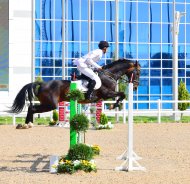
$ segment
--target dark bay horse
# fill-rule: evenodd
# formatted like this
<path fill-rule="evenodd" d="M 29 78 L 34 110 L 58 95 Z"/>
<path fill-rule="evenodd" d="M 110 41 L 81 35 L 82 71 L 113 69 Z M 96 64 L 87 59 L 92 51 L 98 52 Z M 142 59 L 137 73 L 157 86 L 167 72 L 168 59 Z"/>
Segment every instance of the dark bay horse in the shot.
<path fill-rule="evenodd" d="M 71 81 L 67 80 L 53 80 L 48 82 L 34 82 L 27 84 L 20 90 L 15 99 L 11 108 L 8 112 L 13 113 L 20 113 L 23 109 L 25 105 L 26 99 L 30 102 L 25 122 L 27 125 L 29 122 L 33 123 L 33 115 L 36 113 L 40 113 L 47 112 L 52 110 L 57 109 L 59 102 L 66 101 L 70 101 L 67 95 L 70 89 L 70 85 Z M 105 100 L 110 98 L 119 97 L 114 105 L 114 108 L 118 106 L 121 101 L 125 98 L 125 94 L 122 92 L 116 92 L 117 81 L 122 78 L 122 76 L 126 75 L 128 79 L 135 85 L 133 91 L 137 89 L 139 83 L 140 71 L 140 64 L 136 61 L 125 59 L 120 59 L 115 61 L 110 64 L 103 66 L 103 71 L 98 74 L 101 79 L 103 85 L 99 89 L 94 91 L 94 93 L 92 101 L 84 100 L 78 103 L 90 103 L 99 101 L 101 99 Z M 34 97 L 37 97 L 40 103 L 33 105 L 32 102 Z"/>

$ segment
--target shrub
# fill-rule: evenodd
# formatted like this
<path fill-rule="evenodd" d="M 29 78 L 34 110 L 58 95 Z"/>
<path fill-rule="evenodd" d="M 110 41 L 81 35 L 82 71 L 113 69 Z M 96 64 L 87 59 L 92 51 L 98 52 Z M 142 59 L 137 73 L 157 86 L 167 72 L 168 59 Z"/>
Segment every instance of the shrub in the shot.
<path fill-rule="evenodd" d="M 72 128 L 78 132 L 82 131 L 86 132 L 86 131 L 89 127 L 89 121 L 86 115 L 82 114 L 76 114 L 72 119 L 70 122 L 70 126 L 72 126 Z"/>
<path fill-rule="evenodd" d="M 70 99 L 75 101 L 76 100 L 84 100 L 85 99 L 84 96 L 84 92 L 83 94 L 80 90 L 76 89 L 75 90 L 71 90 L 68 94 L 69 95 L 67 95 Z"/>
<path fill-rule="evenodd" d="M 93 157 L 94 153 L 92 147 L 88 146 L 84 144 L 77 144 L 75 145 L 69 149 L 68 154 L 67 156 L 68 160 L 85 160 L 90 161 Z"/>
<path fill-rule="evenodd" d="M 107 124 L 108 123 L 108 119 L 106 115 L 103 113 L 102 113 L 100 117 L 100 124 L 103 125 Z"/>
<path fill-rule="evenodd" d="M 53 121 L 56 122 L 57 122 L 59 118 L 59 114 L 58 114 L 57 110 L 53 110 Z"/>

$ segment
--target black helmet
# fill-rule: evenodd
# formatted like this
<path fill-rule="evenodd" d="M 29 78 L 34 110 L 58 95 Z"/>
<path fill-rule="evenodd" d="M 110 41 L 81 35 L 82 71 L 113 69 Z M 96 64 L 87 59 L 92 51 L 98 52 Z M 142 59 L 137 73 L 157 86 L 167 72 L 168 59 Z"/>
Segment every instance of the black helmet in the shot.
<path fill-rule="evenodd" d="M 106 41 L 100 41 L 98 45 L 99 49 L 103 49 L 105 47 L 109 47 L 109 43 Z"/>

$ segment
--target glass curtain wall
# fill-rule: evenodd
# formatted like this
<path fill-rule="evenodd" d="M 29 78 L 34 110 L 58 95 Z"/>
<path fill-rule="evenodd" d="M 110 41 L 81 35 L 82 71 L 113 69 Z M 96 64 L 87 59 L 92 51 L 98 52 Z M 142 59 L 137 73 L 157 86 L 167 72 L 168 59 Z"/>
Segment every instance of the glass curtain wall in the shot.
<path fill-rule="evenodd" d="M 101 66 L 113 61 L 115 50 L 115 18 L 118 16 L 118 39 L 119 57 L 123 57 L 138 60 L 142 66 L 141 73 L 140 84 L 138 90 L 135 94 L 135 100 L 141 101 L 146 99 L 150 103 L 139 104 L 135 107 L 138 109 L 153 109 L 158 107 L 150 101 L 153 100 L 172 100 L 172 38 L 171 29 L 173 22 L 173 0 L 142 0 L 140 1 L 134 0 L 43 0 L 34 0 L 34 48 L 35 52 L 34 57 L 35 78 L 39 76 L 45 81 L 56 79 L 61 80 L 62 78 L 70 80 L 70 76 L 76 69 L 72 64 L 73 59 L 82 56 L 91 50 L 97 48 L 99 40 L 107 40 L 110 44 L 109 50 L 105 57 L 100 62 Z M 179 51 L 179 70 L 178 68 L 179 82 L 182 78 L 190 92 L 190 37 L 186 34 L 190 32 L 190 2 L 187 0 L 176 0 L 176 11 L 186 12 L 186 16 L 182 17 L 180 22 L 179 43 L 178 49 Z M 117 1 L 118 3 L 118 15 L 115 16 L 115 7 Z M 162 108 L 172 108 L 172 104 L 164 104 Z"/>

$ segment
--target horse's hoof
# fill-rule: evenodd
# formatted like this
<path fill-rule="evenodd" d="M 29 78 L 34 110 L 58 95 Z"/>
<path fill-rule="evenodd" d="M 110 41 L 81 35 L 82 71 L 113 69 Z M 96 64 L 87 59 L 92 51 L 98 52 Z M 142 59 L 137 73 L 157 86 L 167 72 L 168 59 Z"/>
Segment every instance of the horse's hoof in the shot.
<path fill-rule="evenodd" d="M 18 124 L 16 127 L 16 129 L 22 129 L 22 124 Z"/>
<path fill-rule="evenodd" d="M 29 122 L 28 124 L 28 128 L 32 128 L 34 126 L 32 122 Z"/>
<path fill-rule="evenodd" d="M 30 127 L 26 124 L 25 123 L 22 127 L 22 129 L 28 129 Z"/>

